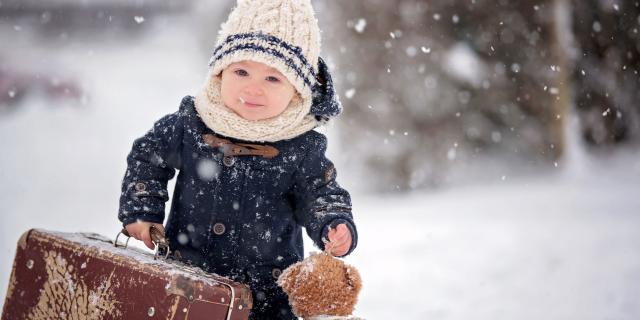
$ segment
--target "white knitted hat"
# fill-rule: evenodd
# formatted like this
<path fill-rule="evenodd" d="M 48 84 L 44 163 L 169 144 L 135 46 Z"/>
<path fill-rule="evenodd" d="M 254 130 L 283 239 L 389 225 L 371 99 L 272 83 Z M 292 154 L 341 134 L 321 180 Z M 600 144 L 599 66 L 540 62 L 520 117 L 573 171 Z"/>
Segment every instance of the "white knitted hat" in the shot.
<path fill-rule="evenodd" d="M 196 99 L 196 109 L 207 126 L 224 135 L 247 140 L 274 141 L 285 138 L 291 138 L 311 129 L 319 124 L 310 113 L 314 88 L 317 83 L 317 79 L 320 44 L 320 32 L 310 0 L 238 0 L 237 5 L 230 14 L 227 21 L 223 24 L 219 33 L 216 47 L 209 63 L 210 68 L 202 91 Z M 218 76 L 228 65 L 245 60 L 249 60 L 262 63 L 277 69 L 291 82 L 302 99 L 294 99 L 291 104 L 278 119 L 267 119 L 253 122 L 236 117 L 231 111 L 219 106 L 220 85 Z"/>
<path fill-rule="evenodd" d="M 277 69 L 285 75 L 303 97 L 311 95 L 311 88 L 315 83 L 315 75 L 318 70 L 317 64 L 320 48 L 320 32 L 310 0 L 238 0 L 238 4 L 231 13 L 228 19 L 222 26 L 218 36 L 217 45 L 210 62 L 214 74 L 218 74 L 231 63 L 246 60 L 250 60 L 264 63 Z"/>

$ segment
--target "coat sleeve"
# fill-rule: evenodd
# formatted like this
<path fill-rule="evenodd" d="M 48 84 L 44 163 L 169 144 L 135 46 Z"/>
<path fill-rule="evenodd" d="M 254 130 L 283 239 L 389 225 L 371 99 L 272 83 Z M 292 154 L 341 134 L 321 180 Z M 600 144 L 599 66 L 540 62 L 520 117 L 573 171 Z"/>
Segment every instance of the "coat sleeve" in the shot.
<path fill-rule="evenodd" d="M 152 128 L 143 136 L 134 141 L 132 149 L 127 158 L 127 168 L 122 185 L 118 217 L 124 226 L 137 221 L 144 221 L 156 223 L 163 223 L 165 214 L 165 203 L 169 198 L 167 188 L 167 183 L 175 174 L 175 170 L 180 168 L 181 164 L 180 158 L 183 129 L 183 118 L 181 113 L 189 98 L 184 98 L 179 111 L 165 116 L 156 122 Z"/>
<path fill-rule="evenodd" d="M 330 227 L 333 228 L 341 223 L 347 224 L 352 236 L 352 244 L 345 256 L 351 253 L 357 245 L 357 231 L 353 220 L 350 194 L 336 182 L 336 170 L 332 162 L 326 158 L 327 139 L 324 135 L 314 132 L 312 140 L 310 144 L 311 148 L 307 153 L 295 175 L 294 193 L 296 201 L 295 211 L 297 221 L 304 226 L 309 236 L 320 249 L 324 251 L 324 242 Z"/>

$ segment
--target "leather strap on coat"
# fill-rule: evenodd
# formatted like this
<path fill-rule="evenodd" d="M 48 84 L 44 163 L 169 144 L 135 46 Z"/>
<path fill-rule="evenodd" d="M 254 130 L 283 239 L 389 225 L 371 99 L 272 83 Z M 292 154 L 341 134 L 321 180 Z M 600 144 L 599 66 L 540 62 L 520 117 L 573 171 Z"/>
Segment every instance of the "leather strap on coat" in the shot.
<path fill-rule="evenodd" d="M 279 154 L 279 150 L 272 146 L 251 144 L 243 144 L 239 143 L 235 144 L 228 140 L 218 137 L 213 134 L 203 134 L 202 136 L 205 143 L 212 147 L 221 149 L 225 156 L 240 156 L 257 155 L 266 158 L 274 158 Z"/>

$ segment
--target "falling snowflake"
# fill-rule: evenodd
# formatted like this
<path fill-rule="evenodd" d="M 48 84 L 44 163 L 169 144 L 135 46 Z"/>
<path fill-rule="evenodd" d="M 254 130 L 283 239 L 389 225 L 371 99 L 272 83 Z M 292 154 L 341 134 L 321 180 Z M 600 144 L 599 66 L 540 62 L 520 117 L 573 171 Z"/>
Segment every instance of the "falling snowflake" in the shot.
<path fill-rule="evenodd" d="M 593 31 L 598 32 L 602 31 L 602 24 L 601 26 L 600 22 L 596 21 L 597 22 L 594 22 L 592 27 L 593 29 Z"/>
<path fill-rule="evenodd" d="M 450 148 L 447 153 L 447 158 L 448 160 L 452 161 L 456 159 L 457 155 L 456 147 L 454 146 L 455 147 Z"/>
<path fill-rule="evenodd" d="M 213 161 L 208 159 L 205 159 L 200 161 L 197 165 L 197 172 L 200 179 L 204 181 L 211 181 L 217 178 L 220 170 L 218 164 Z"/>
<path fill-rule="evenodd" d="M 511 70 L 515 73 L 519 73 L 521 70 L 521 66 L 519 64 L 515 63 L 513 65 L 512 63 Z"/>
<path fill-rule="evenodd" d="M 363 18 L 360 18 L 355 25 L 354 28 L 358 33 L 363 33 L 367 25 L 367 21 Z"/>
<path fill-rule="evenodd" d="M 491 133 L 491 138 L 494 143 L 498 143 L 502 140 L 502 136 L 500 132 L 496 131 L 495 131 Z"/>
<path fill-rule="evenodd" d="M 407 46 L 406 52 L 407 56 L 412 57 L 416 56 L 417 52 L 417 49 L 415 47 L 411 46 L 409 46 L 408 48 Z"/>
<path fill-rule="evenodd" d="M 188 236 L 187 235 L 183 233 L 179 233 L 177 238 L 178 242 L 182 245 L 184 245 L 188 244 L 189 240 Z"/>
<path fill-rule="evenodd" d="M 349 99 L 353 98 L 356 92 L 357 91 L 353 88 L 350 89 L 345 92 L 345 96 L 348 100 Z"/>

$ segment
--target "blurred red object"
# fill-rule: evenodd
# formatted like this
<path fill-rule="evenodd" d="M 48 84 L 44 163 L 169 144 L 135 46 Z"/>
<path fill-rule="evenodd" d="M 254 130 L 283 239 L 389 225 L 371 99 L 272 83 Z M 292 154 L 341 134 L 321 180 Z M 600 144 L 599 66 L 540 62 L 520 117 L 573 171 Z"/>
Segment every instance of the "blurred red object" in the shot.
<path fill-rule="evenodd" d="M 50 74 L 43 76 L 39 73 L 35 73 L 13 69 L 0 64 L 0 111 L 6 111 L 16 108 L 25 97 L 36 94 L 41 94 L 48 99 L 62 99 L 79 100 L 83 95 L 83 91 L 74 79 L 67 76 L 62 76 L 55 74 Z"/>

